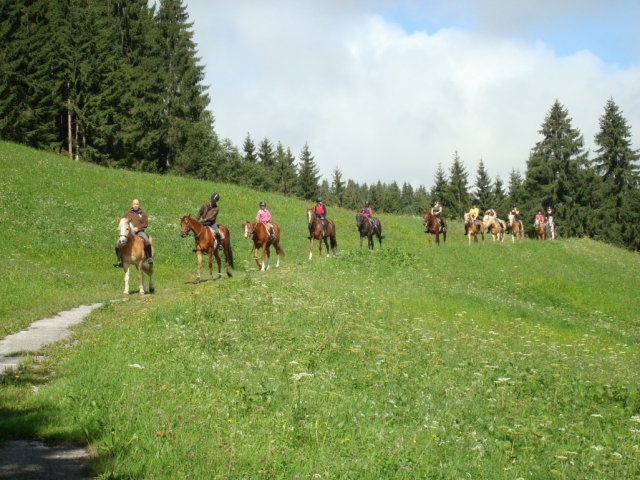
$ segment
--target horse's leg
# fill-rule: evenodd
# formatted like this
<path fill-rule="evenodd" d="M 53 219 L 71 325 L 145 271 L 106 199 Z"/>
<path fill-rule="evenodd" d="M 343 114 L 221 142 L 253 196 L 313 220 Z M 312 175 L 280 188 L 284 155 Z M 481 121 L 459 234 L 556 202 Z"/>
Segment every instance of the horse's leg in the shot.
<path fill-rule="evenodd" d="M 129 272 L 130 264 L 126 262 L 123 259 L 124 278 L 124 282 L 125 284 L 123 293 L 126 295 L 129 295 Z"/>
<path fill-rule="evenodd" d="M 310 245 L 309 260 L 313 259 L 312 258 L 312 254 L 314 242 L 314 238 L 313 233 L 311 234 Z"/>
<path fill-rule="evenodd" d="M 329 246 L 329 240 L 328 236 L 324 236 L 323 239 L 326 249 L 326 254 L 327 258 L 331 256 L 330 255 L 331 250 Z M 322 242 L 320 242 L 320 250 L 321 248 Z"/>
<path fill-rule="evenodd" d="M 143 269 L 142 265 L 143 263 L 143 259 L 141 259 L 136 265 L 139 283 L 139 295 L 144 296 L 146 292 L 145 293 L 143 278 Z"/>
<path fill-rule="evenodd" d="M 269 270 L 270 266 L 270 246 L 267 246 L 266 249 L 266 258 L 267 256 L 266 263 L 266 270 Z"/>
<path fill-rule="evenodd" d="M 262 260 L 260 264 L 260 269 L 261 271 L 265 271 L 266 269 L 265 260 L 267 247 L 268 239 L 262 246 Z"/>
<path fill-rule="evenodd" d="M 362 249 L 363 244 L 363 240 L 364 236 L 362 232 L 360 232 L 360 248 Z"/>
<path fill-rule="evenodd" d="M 147 267 L 147 271 L 149 278 L 149 292 L 151 293 L 155 293 L 155 289 L 153 277 L 154 273 L 154 267 L 155 266 L 151 265 Z"/>
<path fill-rule="evenodd" d="M 196 277 L 194 281 L 195 284 L 199 284 L 201 275 L 202 255 L 202 251 L 198 249 L 196 252 L 197 262 L 197 270 Z"/>
<path fill-rule="evenodd" d="M 253 257 L 258 267 L 261 268 L 262 265 L 258 259 L 259 246 L 255 246 L 255 242 L 254 244 L 254 250 Z"/>
<path fill-rule="evenodd" d="M 215 257 L 217 263 L 218 269 L 218 275 L 217 279 L 221 279 L 222 278 L 221 269 L 221 260 L 218 251 L 217 247 L 216 249 L 212 249 L 212 252 Z M 211 277 L 213 278 L 213 274 L 212 261 L 211 255 L 210 253 L 209 260 L 209 264 Z"/>

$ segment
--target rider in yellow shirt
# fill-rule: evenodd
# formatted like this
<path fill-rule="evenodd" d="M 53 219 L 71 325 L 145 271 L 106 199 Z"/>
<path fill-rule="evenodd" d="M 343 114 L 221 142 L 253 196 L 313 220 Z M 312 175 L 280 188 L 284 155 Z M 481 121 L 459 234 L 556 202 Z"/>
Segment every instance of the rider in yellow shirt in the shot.
<path fill-rule="evenodd" d="M 473 204 L 472 202 L 472 207 L 469 212 L 469 213 L 472 217 L 474 222 L 476 222 L 480 214 L 480 211 L 475 202 Z M 465 231 L 464 235 L 468 234 L 467 230 L 468 230 L 467 226 L 465 224 Z"/>

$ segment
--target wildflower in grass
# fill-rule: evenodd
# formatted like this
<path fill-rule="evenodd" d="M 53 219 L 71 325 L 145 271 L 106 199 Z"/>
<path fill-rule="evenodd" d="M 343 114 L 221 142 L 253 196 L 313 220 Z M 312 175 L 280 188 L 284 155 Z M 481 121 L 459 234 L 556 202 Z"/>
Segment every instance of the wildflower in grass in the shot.
<path fill-rule="evenodd" d="M 637 423 L 640 423 L 640 416 L 632 416 L 630 420 Z"/>
<path fill-rule="evenodd" d="M 591 417 L 599 418 L 603 418 L 604 417 L 600 414 L 591 414 Z"/>
<path fill-rule="evenodd" d="M 190 457 L 194 457 L 195 455 L 193 451 L 189 451 L 189 455 Z"/>

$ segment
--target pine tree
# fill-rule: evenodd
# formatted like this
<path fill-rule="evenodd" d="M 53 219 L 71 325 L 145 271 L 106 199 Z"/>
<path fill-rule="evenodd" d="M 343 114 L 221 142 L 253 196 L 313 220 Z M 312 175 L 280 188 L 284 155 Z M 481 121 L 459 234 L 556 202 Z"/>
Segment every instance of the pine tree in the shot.
<path fill-rule="evenodd" d="M 460 158 L 456 150 L 450 169 L 450 173 L 449 182 L 445 190 L 444 198 L 442 203 L 443 207 L 450 210 L 450 218 L 462 219 L 470 201 L 468 190 L 468 175 Z"/>
<path fill-rule="evenodd" d="M 342 207 L 348 209 L 357 209 L 361 203 L 360 192 L 360 186 L 350 178 L 346 183 L 346 187 L 344 191 L 342 202 Z"/>
<path fill-rule="evenodd" d="M 318 181 L 320 177 L 319 170 L 314 161 L 314 157 L 312 156 L 307 143 L 305 143 L 299 156 L 298 177 L 298 195 L 306 200 L 310 200 L 317 196 L 319 190 Z"/>
<path fill-rule="evenodd" d="M 331 187 L 331 191 L 332 195 L 337 199 L 338 206 L 342 207 L 344 197 L 345 189 L 345 183 L 342 179 L 342 173 L 340 169 L 336 166 L 333 172 L 333 175 Z"/>
<path fill-rule="evenodd" d="M 244 160 L 251 163 L 257 163 L 258 158 L 255 152 L 255 145 L 249 134 L 248 132 L 243 144 Z"/>
<path fill-rule="evenodd" d="M 478 207 L 482 211 L 492 207 L 489 205 L 493 205 L 495 200 L 490 177 L 484 165 L 483 159 L 481 157 L 477 171 L 475 184 L 474 185 L 475 189 L 474 194 Z"/>
<path fill-rule="evenodd" d="M 601 181 L 599 187 L 598 206 L 592 222 L 595 236 L 618 245 L 633 245 L 633 241 L 628 233 L 630 225 L 639 214 L 628 208 L 634 201 L 639 179 L 637 162 L 640 157 L 639 151 L 631 148 L 631 129 L 619 108 L 611 98 L 605 104 L 605 112 L 599 119 L 600 129 L 593 139 L 598 147 L 596 151 L 598 155 L 593 162 L 593 166 Z"/>
<path fill-rule="evenodd" d="M 267 170 L 271 170 L 275 163 L 275 155 L 272 143 L 265 137 L 260 143 L 258 147 L 258 155 L 260 162 Z"/>
<path fill-rule="evenodd" d="M 415 199 L 414 190 L 411 184 L 407 182 L 404 182 L 401 190 L 400 207 L 399 212 L 406 214 L 411 214 L 415 213 L 415 204 L 414 206 Z"/>
<path fill-rule="evenodd" d="M 438 199 L 441 203 L 444 199 L 445 193 L 448 183 L 448 181 L 445 170 L 439 162 L 434 178 L 434 184 L 432 187 L 430 192 L 432 199 Z M 428 203 L 431 204 L 431 202 Z"/>
<path fill-rule="evenodd" d="M 590 195 L 585 177 L 588 173 L 584 168 L 587 163 L 583 138 L 579 131 L 571 126 L 571 120 L 565 108 L 556 100 L 547 114 L 539 132 L 544 137 L 531 151 L 527 164 L 524 185 L 526 200 L 519 210 L 525 218 L 533 218 L 537 210 L 548 205 L 554 207 L 555 219 L 559 235 L 578 236 L 588 234 L 586 222 L 590 206 L 579 204 L 583 200 L 588 200 Z"/>
<path fill-rule="evenodd" d="M 510 210 L 512 205 L 520 206 L 523 202 L 525 198 L 525 192 L 523 186 L 523 181 L 522 176 L 519 170 L 512 168 L 509 176 L 508 193 L 507 199 L 509 204 L 504 207 Z"/>
<path fill-rule="evenodd" d="M 502 180 L 500 176 L 496 176 L 495 180 L 493 184 L 493 193 L 494 203 L 487 208 L 493 208 L 497 212 L 504 211 L 507 207 L 508 209 L 506 195 L 504 189 L 504 185 Z"/>
<path fill-rule="evenodd" d="M 295 163 L 295 158 L 292 154 L 289 148 L 285 151 L 281 143 L 279 142 L 276 148 L 275 163 L 273 171 L 276 191 L 285 195 L 293 195 L 296 190 L 297 181 Z"/>
<path fill-rule="evenodd" d="M 425 186 L 421 184 L 416 190 L 415 193 L 413 214 L 422 215 L 426 210 L 430 209 L 431 202 Z"/>
<path fill-rule="evenodd" d="M 382 201 L 381 210 L 386 213 L 397 213 L 400 211 L 401 203 L 401 192 L 399 187 L 396 181 L 391 182 L 393 183 L 387 185 L 383 185 L 382 194 Z"/>

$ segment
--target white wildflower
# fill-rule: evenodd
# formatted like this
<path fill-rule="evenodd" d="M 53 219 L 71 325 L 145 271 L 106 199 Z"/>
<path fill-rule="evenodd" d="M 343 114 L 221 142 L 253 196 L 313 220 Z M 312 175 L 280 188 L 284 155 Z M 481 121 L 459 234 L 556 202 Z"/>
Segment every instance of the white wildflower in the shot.
<path fill-rule="evenodd" d="M 591 414 L 591 417 L 602 418 L 604 417 L 600 414 Z"/>
<path fill-rule="evenodd" d="M 146 368 L 138 364 L 130 364 L 127 366 L 134 368 L 141 369 L 143 369 Z"/>
<path fill-rule="evenodd" d="M 292 375 L 290 378 L 295 381 L 299 381 L 301 378 L 306 377 L 313 377 L 313 374 L 311 374 L 304 372 L 303 372 Z"/>

